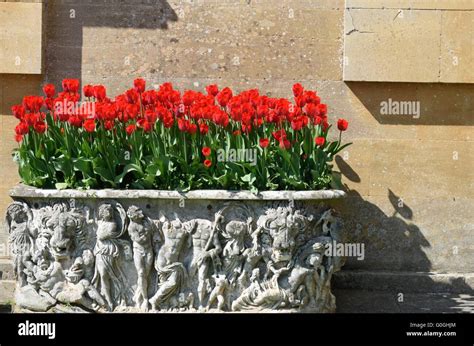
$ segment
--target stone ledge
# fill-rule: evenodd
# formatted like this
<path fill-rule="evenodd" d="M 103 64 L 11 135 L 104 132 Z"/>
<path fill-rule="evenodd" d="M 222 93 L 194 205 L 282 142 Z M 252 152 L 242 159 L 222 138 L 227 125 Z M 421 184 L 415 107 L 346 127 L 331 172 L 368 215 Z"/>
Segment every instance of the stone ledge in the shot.
<path fill-rule="evenodd" d="M 11 260 L 6 258 L 2 259 L 0 257 L 0 281 L 9 280 L 13 280 L 14 276 L 13 271 L 13 265 Z"/>
<path fill-rule="evenodd" d="M 381 9 L 391 9 L 434 10 L 474 10 L 474 3 L 470 0 L 394 0 L 380 0 L 376 1 L 370 0 L 346 0 L 345 6 L 346 8 Z"/>
<path fill-rule="evenodd" d="M 139 198 L 152 199 L 188 199 L 217 200 L 326 200 L 344 198 L 347 194 L 341 190 L 293 191 L 262 191 L 257 194 L 247 191 L 209 190 L 194 190 L 187 192 L 182 192 L 171 190 L 116 190 L 112 189 L 90 190 L 79 190 L 69 189 L 61 190 L 36 188 L 20 184 L 11 189 L 9 195 L 16 198 L 72 198 L 85 199 L 89 198 L 110 199 L 135 199 Z"/>
<path fill-rule="evenodd" d="M 12 280 L 0 280 L 0 306 L 6 305 L 10 305 L 13 303 L 14 299 L 14 293 L 16 285 L 16 282 Z"/>
<path fill-rule="evenodd" d="M 336 297 L 337 307 L 336 313 L 474 313 L 474 296 L 469 294 L 439 293 L 404 293 L 402 301 L 397 293 L 384 291 L 375 291 L 351 289 L 336 289 L 332 291 Z"/>
<path fill-rule="evenodd" d="M 333 281 L 333 287 L 337 289 L 356 289 L 372 291 L 385 291 L 405 293 L 407 292 L 416 293 L 459 293 L 474 294 L 474 273 L 442 273 L 420 272 L 393 272 L 344 270 L 334 274 Z"/>

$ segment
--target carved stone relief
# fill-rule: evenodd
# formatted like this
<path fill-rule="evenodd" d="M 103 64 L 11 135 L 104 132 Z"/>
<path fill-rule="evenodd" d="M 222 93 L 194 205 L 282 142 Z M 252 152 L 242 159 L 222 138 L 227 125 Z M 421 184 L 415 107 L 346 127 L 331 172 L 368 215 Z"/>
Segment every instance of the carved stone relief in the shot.
<path fill-rule="evenodd" d="M 306 202 L 254 202 L 232 201 L 216 203 L 216 208 L 210 213 L 206 201 L 186 208 L 152 206 L 141 200 L 93 200 L 81 201 L 58 199 L 23 202 L 17 200 L 8 207 L 6 218 L 17 279 L 16 305 L 24 311 L 152 312 L 157 311 L 286 311 L 335 312 L 335 301 L 330 284 L 332 274 L 341 269 L 345 258 L 328 255 L 327 247 L 343 241 L 342 221 L 333 210 L 323 206 L 316 207 Z"/>

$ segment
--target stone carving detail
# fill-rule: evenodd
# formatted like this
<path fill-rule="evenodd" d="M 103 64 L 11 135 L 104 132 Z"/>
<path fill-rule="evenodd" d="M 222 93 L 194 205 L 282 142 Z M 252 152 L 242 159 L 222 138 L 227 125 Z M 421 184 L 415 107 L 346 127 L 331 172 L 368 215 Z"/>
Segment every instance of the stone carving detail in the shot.
<path fill-rule="evenodd" d="M 102 201 L 98 204 L 79 204 L 75 201 L 54 200 L 31 204 L 17 201 L 8 206 L 6 220 L 10 235 L 10 244 L 18 282 L 16 305 L 27 311 L 143 312 L 148 311 L 248 311 L 263 310 L 335 312 L 335 299 L 331 292 L 330 284 L 333 273 L 341 269 L 345 258 L 329 255 L 327 248 L 343 241 L 343 224 L 333 209 L 309 208 L 304 202 L 297 206 L 292 202 L 263 202 L 259 204 L 246 204 L 242 202 L 227 202 L 209 218 L 198 218 L 199 210 L 167 213 L 154 209 L 147 205 L 147 209 L 132 204 L 125 208 L 117 200 Z"/>

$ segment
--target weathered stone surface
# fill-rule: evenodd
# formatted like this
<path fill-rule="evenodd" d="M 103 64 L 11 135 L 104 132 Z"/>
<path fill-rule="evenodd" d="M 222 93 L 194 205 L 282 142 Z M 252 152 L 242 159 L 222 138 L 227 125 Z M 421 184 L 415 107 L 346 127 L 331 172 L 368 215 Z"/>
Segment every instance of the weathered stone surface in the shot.
<path fill-rule="evenodd" d="M 2 48 L 0 51 L 0 73 L 9 73 L 40 74 L 42 71 L 42 14 L 43 4 L 35 2 L 0 2 L 0 21 L 2 25 L 0 33 L 0 45 Z"/>
<path fill-rule="evenodd" d="M 469 0 L 379 0 L 375 1 L 371 0 L 346 0 L 345 4 L 346 8 L 373 8 L 382 9 L 386 8 L 391 9 L 421 9 L 444 10 L 470 10 L 474 9 L 474 4 Z"/>
<path fill-rule="evenodd" d="M 10 235 L 11 252 L 19 287 L 16 294 L 16 303 L 21 310 L 48 311 L 54 306 L 60 312 L 63 305 L 78 305 L 85 311 L 145 312 L 150 310 L 157 311 L 241 311 L 334 312 L 335 301 L 330 288 L 332 274 L 343 267 L 345 252 L 339 249 L 345 246 L 342 220 L 321 202 L 345 196 L 342 191 L 291 192 L 280 192 L 274 201 L 270 192 L 257 197 L 246 192 L 195 191 L 184 194 L 184 198 L 176 193 L 160 191 L 112 191 L 106 190 L 85 192 L 40 190 L 20 187 L 11 191 L 15 201 L 7 209 L 6 222 Z"/>
<path fill-rule="evenodd" d="M 14 302 L 14 295 L 16 284 L 16 282 L 12 280 L 2 280 L 4 279 L 0 280 L 0 306 L 11 306 Z"/>
<path fill-rule="evenodd" d="M 103 75 L 123 76 L 140 75 L 147 78 L 163 78 L 170 79 L 187 78 L 202 81 L 209 78 L 228 79 L 235 81 L 244 81 L 248 79 L 287 79 L 290 74 L 292 79 L 304 79 L 341 80 L 341 64 L 342 12 L 336 5 L 331 6 L 326 2 L 307 2 L 293 5 L 277 2 L 234 2 L 230 3 L 209 1 L 188 3 L 178 2 L 166 6 L 162 1 L 150 1 L 148 5 L 132 6 L 116 3 L 110 16 L 110 3 L 83 3 L 72 6 L 77 16 L 73 22 L 69 17 L 70 7 L 52 3 L 48 9 L 48 46 L 47 73 L 54 82 L 59 70 L 64 74 L 80 72 L 84 80 L 95 79 L 96 71 L 101 70 Z M 164 6 L 162 15 L 157 17 L 156 9 Z M 122 80 L 121 89 L 128 85 L 126 81 Z M 138 24 L 136 18 L 142 18 Z"/>
<path fill-rule="evenodd" d="M 194 190 L 187 192 L 181 192 L 173 190 L 116 190 L 112 189 L 92 190 L 71 190 L 41 189 L 20 184 L 11 189 L 10 195 L 15 198 L 76 198 L 85 199 L 96 198 L 105 199 L 109 198 L 114 199 L 139 199 L 206 200 L 290 200 L 323 200 L 336 199 L 345 197 L 345 192 L 340 190 L 297 191 L 261 191 L 256 194 L 248 191 L 208 190 Z"/>
<path fill-rule="evenodd" d="M 337 289 L 378 290 L 378 291 L 408 293 L 443 293 L 466 294 L 474 294 L 474 273 L 444 273 L 422 272 L 403 272 L 345 270 L 335 274 L 333 286 Z"/>
<path fill-rule="evenodd" d="M 474 64 L 474 51 L 473 47 L 474 41 L 474 12 L 472 9 L 474 2 L 471 1 L 471 11 L 442 11 L 441 39 L 440 74 L 439 81 L 445 83 L 474 83 L 474 71 L 472 67 Z"/>
<path fill-rule="evenodd" d="M 355 269 L 371 271 L 385 271 L 396 272 L 401 271 L 471 273 L 474 266 L 472 251 L 474 247 L 474 239 L 469 236 L 473 231 L 472 201 L 471 197 L 440 198 L 422 197 L 406 198 L 389 189 L 384 196 L 361 197 L 356 191 L 351 191 L 348 198 L 340 205 L 334 205 L 344 217 L 347 231 L 348 239 L 351 243 L 365 243 L 365 256 L 363 261 L 353 257 L 349 257 L 345 269 Z"/>
<path fill-rule="evenodd" d="M 43 75 L 27 74 L 0 74 L 0 115 L 2 118 L 2 123 L 7 119 L 3 119 L 3 114 L 11 114 L 11 105 L 20 104 L 25 95 L 33 95 L 41 93 L 41 86 L 43 79 Z M 12 136 L 7 136 L 7 140 L 13 140 Z M 5 140 L 3 134 L 0 140 L 1 141 Z M 12 135 L 9 131 L 8 135 Z"/>
<path fill-rule="evenodd" d="M 334 292 L 338 302 L 337 312 L 342 313 L 439 313 L 474 313 L 473 294 L 439 293 L 405 293 L 401 299 L 400 292 L 392 291 L 345 289 L 335 289 Z"/>
<path fill-rule="evenodd" d="M 25 286 L 18 289 L 15 294 L 15 304 L 21 307 L 34 312 L 45 312 L 51 307 L 56 304 L 56 300 L 49 296 L 45 295 L 41 295 L 31 286 Z"/>
<path fill-rule="evenodd" d="M 12 116 L 0 116 L 0 178 L 0 212 L 4 213 L 7 207 L 11 203 L 11 199 L 8 197 L 8 193 L 12 186 L 13 186 L 19 182 L 18 171 L 16 165 L 13 161 L 11 155 L 12 151 L 17 145 L 13 138 L 14 128 L 18 120 Z M 3 218 L 0 221 L 0 259 L 3 258 L 9 257 L 8 248 L 8 235 L 5 229 Z"/>
<path fill-rule="evenodd" d="M 474 83 L 474 72 L 469 67 L 473 62 L 472 41 L 473 5 L 472 1 L 363 1 L 346 1 L 344 24 L 344 81 L 417 82 Z"/>
<path fill-rule="evenodd" d="M 416 10 L 406 11 L 394 9 L 349 9 L 345 9 L 344 26 L 344 81 L 435 82 L 439 81 L 439 53 L 440 27 L 441 13 L 437 11 L 426 11 Z"/>

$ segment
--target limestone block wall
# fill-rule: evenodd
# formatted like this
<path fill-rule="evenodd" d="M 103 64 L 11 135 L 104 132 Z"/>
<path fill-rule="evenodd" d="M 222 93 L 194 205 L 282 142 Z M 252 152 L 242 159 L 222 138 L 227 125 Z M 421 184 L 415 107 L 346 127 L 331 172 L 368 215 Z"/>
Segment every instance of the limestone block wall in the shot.
<path fill-rule="evenodd" d="M 40 74 L 42 71 L 42 14 L 43 6 L 42 1 L 2 1 L 0 4 L 0 23 L 2 24 L 0 34 L 0 44 L 2 48 L 0 51 L 0 73 Z"/>
<path fill-rule="evenodd" d="M 425 79 L 394 83 L 381 79 L 377 82 L 344 81 L 344 42 L 353 36 L 370 34 L 350 33 L 345 26 L 346 3 L 341 0 L 191 0 L 185 1 L 143 0 L 131 1 L 96 0 L 92 1 L 50 1 L 44 4 L 44 46 L 45 65 L 41 81 L 59 83 L 64 77 L 81 78 L 83 83 L 103 83 L 111 95 L 128 88 L 137 76 L 145 78 L 150 86 L 171 80 L 178 88 L 202 89 L 208 82 L 237 89 L 259 88 L 273 96 L 291 96 L 291 85 L 297 81 L 309 88 L 314 88 L 328 105 L 330 118 L 344 117 L 351 123 L 345 138 L 355 143 L 336 159 L 335 166 L 340 170 L 350 196 L 338 209 L 342 211 L 352 241 L 365 243 L 365 260 L 349 259 L 345 270 L 470 273 L 474 271 L 474 173 L 473 108 L 474 86 L 466 74 L 443 69 L 439 79 L 439 61 L 430 62 L 425 51 L 426 37 L 415 30 L 393 30 L 389 36 L 391 51 L 399 53 L 409 41 L 417 50 L 414 68 L 410 64 L 410 54 L 403 54 L 396 60 L 400 73 L 414 70 Z M 472 66 L 472 29 L 468 25 L 472 10 L 461 6 L 470 2 L 457 1 L 456 14 L 466 23 L 460 31 L 446 2 L 429 2 L 433 8 L 423 11 L 424 21 L 417 22 L 432 36 L 430 25 L 438 27 L 439 21 L 427 17 L 449 16 L 442 31 L 436 29 L 436 39 L 454 44 L 436 45 L 439 57 L 447 56 L 453 49 L 463 52 L 462 66 Z M 17 180 L 15 168 L 9 158 L 14 121 L 4 115 L 2 122 L 0 210 L 3 214 L 8 198 L 5 191 Z M 417 101 L 419 114 L 382 114 L 382 102 Z M 15 81 L 1 82 L 6 77 L 0 74 L 3 113 L 9 112 L 6 105 L 21 100 Z M 388 6 L 404 8 L 406 17 L 412 11 L 401 1 L 392 1 Z M 369 10 L 382 19 L 388 13 L 381 7 Z M 368 75 L 379 67 L 366 65 L 360 73 Z M 385 71 L 393 67 L 381 66 Z"/>

